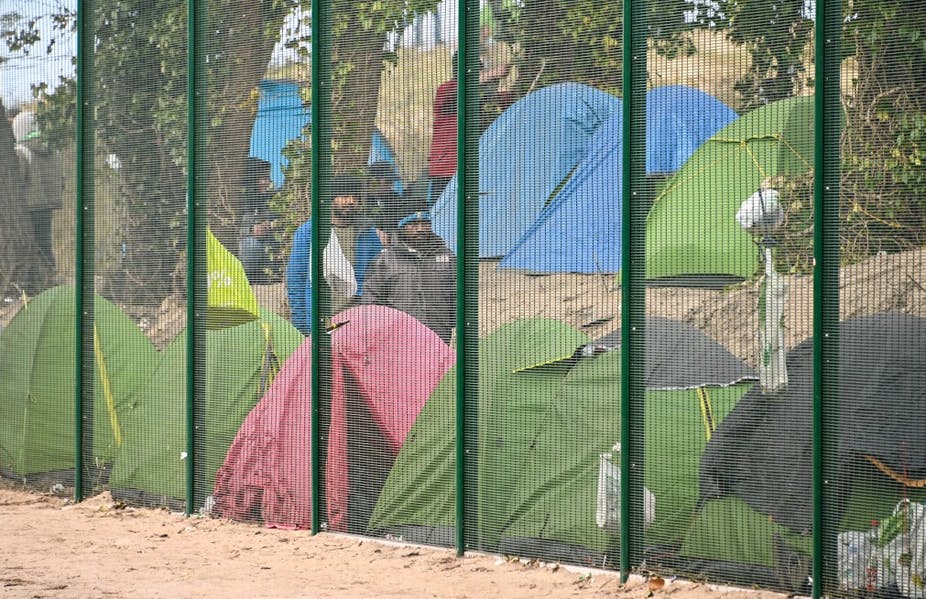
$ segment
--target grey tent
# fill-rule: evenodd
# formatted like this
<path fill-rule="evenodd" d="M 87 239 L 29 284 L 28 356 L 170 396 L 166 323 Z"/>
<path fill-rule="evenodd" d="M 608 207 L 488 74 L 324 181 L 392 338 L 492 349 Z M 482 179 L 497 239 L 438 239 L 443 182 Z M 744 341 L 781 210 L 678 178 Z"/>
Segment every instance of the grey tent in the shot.
<path fill-rule="evenodd" d="M 838 521 L 852 490 L 854 474 L 865 471 L 875 459 L 885 471 L 913 479 L 926 479 L 926 363 L 926 319 L 899 313 L 886 313 L 847 320 L 839 326 L 839 353 L 838 401 L 825 404 L 826 416 L 833 436 L 825 441 L 837 459 L 829 465 L 827 476 L 838 500 L 836 505 L 828 505 L 829 516 Z M 764 395 L 758 387 L 752 389 L 716 430 L 703 455 L 700 468 L 700 501 L 730 496 L 740 498 L 753 509 L 772 518 L 774 522 L 801 534 L 810 530 L 812 511 L 812 455 L 813 341 L 809 338 L 790 351 L 786 362 L 791 383 L 779 393 Z M 892 483 L 886 475 L 883 483 Z"/>
<path fill-rule="evenodd" d="M 750 380 L 756 380 L 755 372 L 721 345 L 690 324 L 662 317 L 647 317 L 645 328 L 646 345 L 645 356 L 645 385 L 648 390 L 667 390 L 690 389 L 706 386 L 727 386 Z M 609 349 L 620 347 L 621 333 L 619 329 L 599 339 L 593 346 Z"/>

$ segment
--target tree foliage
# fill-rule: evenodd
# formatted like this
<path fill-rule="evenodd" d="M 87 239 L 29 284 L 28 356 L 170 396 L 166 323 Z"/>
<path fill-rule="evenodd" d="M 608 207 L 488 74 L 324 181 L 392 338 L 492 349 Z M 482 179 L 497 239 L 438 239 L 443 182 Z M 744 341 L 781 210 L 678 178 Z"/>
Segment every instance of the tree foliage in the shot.
<path fill-rule="evenodd" d="M 122 184 L 117 197 L 128 215 L 123 230 L 126 259 L 104 274 L 105 294 L 130 303 L 159 303 L 164 296 L 183 287 L 182 255 L 185 249 L 187 102 L 187 17 L 185 0 L 96 0 L 90 16 L 95 46 L 92 77 L 97 152 L 117 156 Z M 264 74 L 283 19 L 296 0 L 208 0 L 203 6 L 205 21 L 203 46 L 205 71 L 196 91 L 206 96 L 208 119 L 205 128 L 205 174 L 201 177 L 209 198 L 209 222 L 218 235 L 231 242 L 241 189 L 240 179 L 248 149 L 254 89 Z M 34 89 L 40 99 L 38 119 L 50 140 L 66 141 L 73 137 L 76 86 L 73 79 L 67 79 L 52 90 L 44 85 Z M 34 21 L 25 28 L 3 32 L 9 48 L 28 48 L 40 43 L 50 45 L 52 40 L 41 40 Z M 75 27 L 75 14 L 64 11 L 50 16 L 59 31 Z"/>
<path fill-rule="evenodd" d="M 740 99 L 739 109 L 744 111 L 798 94 L 805 88 L 807 55 L 812 56 L 813 19 L 807 0 L 717 0 L 716 2 L 699 4 L 697 18 L 700 25 L 724 29 L 729 40 L 748 49 L 750 61 L 748 70 L 734 85 Z"/>
<path fill-rule="evenodd" d="M 857 63 L 857 73 L 852 83 L 852 94 L 846 102 L 847 119 L 843 147 L 843 248 L 849 257 L 861 257 L 882 251 L 898 251 L 926 244 L 926 7 L 916 0 L 865 0 L 852 3 L 852 18 L 847 21 L 845 40 Z"/>
<path fill-rule="evenodd" d="M 850 74 L 851 80 L 843 82 L 844 129 L 841 144 L 840 229 L 842 261 L 849 264 L 878 253 L 902 251 L 926 244 L 926 46 L 926 11 L 918 0 L 844 0 L 843 7 L 844 22 L 842 39 L 843 75 Z M 748 75 L 737 84 L 745 108 L 804 92 L 804 66 L 812 56 L 812 24 L 803 1 L 730 0 L 719 4 L 730 17 L 717 22 L 727 28 L 732 41 L 749 45 L 753 62 Z M 806 272 L 812 267 L 813 201 L 812 175 L 792 180 L 782 192 L 787 199 L 788 237 L 780 259 L 791 271 Z"/>
<path fill-rule="evenodd" d="M 109 273 L 107 294 L 134 303 L 157 303 L 166 294 L 182 288 L 185 221 L 187 110 L 187 20 L 185 0 L 95 0 L 92 19 L 96 46 L 94 58 L 94 110 L 98 152 L 117 155 L 122 177 L 121 197 L 129 214 L 124 233 L 128 254 L 118 272 Z M 206 71 L 197 91 L 207 98 L 205 175 L 201 179 L 207 190 L 210 226 L 223 242 L 234 245 L 240 204 L 241 181 L 257 99 L 257 85 L 264 76 L 287 13 L 300 6 L 304 21 L 294 29 L 309 30 L 309 0 L 206 0 L 202 8 L 205 15 L 203 63 Z M 334 114 L 331 156 L 337 172 L 362 167 L 369 151 L 387 35 L 416 13 L 434 10 L 437 0 L 366 0 L 359 2 L 336 0 L 331 4 L 333 40 L 330 65 Z M 42 87 L 35 91 L 41 99 L 40 122 L 51 137 L 62 141 L 73 137 L 75 86 L 71 78 L 53 89 Z M 41 39 L 35 21 L 18 30 L 7 26 L 1 33 L 10 48 L 28 48 L 53 42 Z M 309 146 L 291 148 L 294 183 L 309 181 Z M 74 13 L 50 14 L 59 29 L 74 28 Z M 297 188 L 294 197 L 306 197 L 308 190 Z M 292 45 L 306 40 L 293 36 Z M 283 201 L 296 209 L 299 204 Z"/>
<path fill-rule="evenodd" d="M 522 6 L 503 4 L 494 11 L 501 16 L 501 38 L 514 42 L 520 50 L 517 62 L 521 76 L 518 83 L 520 93 L 561 81 L 575 81 L 619 94 L 621 89 L 623 40 L 622 23 L 623 2 L 597 2 L 593 0 L 525 0 Z M 653 0 L 647 3 L 647 38 L 654 49 L 667 57 L 693 53 L 695 49 L 690 39 L 685 34 L 697 25 L 685 17 L 691 6 L 684 0 Z"/>

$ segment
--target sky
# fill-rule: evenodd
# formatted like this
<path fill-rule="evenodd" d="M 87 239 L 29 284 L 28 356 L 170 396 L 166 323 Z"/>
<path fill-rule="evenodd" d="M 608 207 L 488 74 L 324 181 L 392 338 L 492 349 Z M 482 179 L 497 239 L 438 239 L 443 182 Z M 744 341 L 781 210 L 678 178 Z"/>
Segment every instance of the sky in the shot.
<path fill-rule="evenodd" d="M 58 40 L 51 53 L 46 53 L 44 44 L 38 45 L 27 54 L 10 52 L 5 45 L 0 45 L 0 54 L 6 61 L 0 65 L 0 97 L 7 108 L 32 100 L 31 85 L 42 82 L 54 86 L 61 76 L 73 74 L 72 58 L 76 52 L 76 35 L 71 32 L 57 32 Z M 76 0 L 0 0 L 0 15 L 15 12 L 21 14 L 26 20 L 38 17 L 38 27 L 43 39 L 49 39 L 52 34 L 52 25 L 49 15 L 59 11 L 63 8 L 73 9 L 76 5 Z"/>

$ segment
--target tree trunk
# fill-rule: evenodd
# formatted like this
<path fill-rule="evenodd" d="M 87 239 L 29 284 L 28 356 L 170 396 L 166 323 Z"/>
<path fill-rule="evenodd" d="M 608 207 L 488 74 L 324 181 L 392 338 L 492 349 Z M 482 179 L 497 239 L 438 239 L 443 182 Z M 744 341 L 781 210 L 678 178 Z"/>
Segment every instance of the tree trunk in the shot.
<path fill-rule="evenodd" d="M 333 40 L 332 59 L 334 73 L 346 72 L 345 76 L 333 75 L 332 111 L 333 121 L 332 135 L 334 144 L 332 149 L 335 174 L 355 172 L 367 165 L 375 121 L 383 66 L 383 51 L 387 34 L 364 30 L 354 9 L 344 7 L 349 16 L 347 31 Z"/>
<path fill-rule="evenodd" d="M 222 113 L 221 123 L 209 130 L 207 137 L 206 189 L 209 200 L 209 224 L 217 238 L 234 252 L 238 240 L 237 228 L 243 208 L 241 201 L 245 162 L 249 152 L 251 131 L 256 114 L 255 90 L 266 75 L 268 64 L 277 40 L 266 35 L 267 30 L 279 31 L 286 13 L 282 10 L 262 8 L 261 3 L 250 0 L 230 0 L 220 15 L 216 15 L 216 26 L 208 29 L 218 32 L 209 41 L 206 51 L 210 54 L 234 58 L 228 66 L 232 67 L 227 76 L 214 78 L 208 90 L 210 103 L 214 111 Z"/>
<path fill-rule="evenodd" d="M 107 60 L 98 62 L 100 86 L 110 98 L 132 98 L 132 102 L 107 102 L 97 122 L 107 152 L 117 153 L 122 163 L 122 195 L 126 207 L 125 250 L 120 261 L 103 267 L 104 294 L 125 303 L 156 306 L 169 294 L 185 292 L 186 213 L 186 162 L 178 150 L 184 140 L 169 139 L 163 123 L 166 112 L 185 123 L 186 91 L 185 68 L 165 73 L 163 62 L 175 63 L 181 57 L 173 47 L 157 46 L 142 33 L 164 17 L 164 11 L 154 4 L 135 16 L 139 33 L 125 41 L 126 28 L 102 32 L 107 43 Z M 263 8 L 267 3 L 250 0 L 221 0 L 208 4 L 204 62 L 206 68 L 198 92 L 206 94 L 208 110 L 201 118 L 205 121 L 205 152 L 202 197 L 207 200 L 209 223 L 216 235 L 231 249 L 236 249 L 238 215 L 245 161 L 249 153 L 251 127 L 255 116 L 252 94 L 265 73 L 276 40 L 265 33 L 279 30 L 286 13 L 285 7 Z M 132 47 L 132 78 L 126 78 L 118 54 L 124 47 Z"/>

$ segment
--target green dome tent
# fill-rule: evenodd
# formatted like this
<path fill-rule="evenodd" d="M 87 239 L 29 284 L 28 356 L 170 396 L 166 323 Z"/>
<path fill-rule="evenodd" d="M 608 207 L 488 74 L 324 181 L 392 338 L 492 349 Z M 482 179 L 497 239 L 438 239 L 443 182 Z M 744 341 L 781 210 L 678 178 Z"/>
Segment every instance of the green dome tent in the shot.
<path fill-rule="evenodd" d="M 600 454 L 608 452 L 620 437 L 620 351 L 607 343 L 589 344 L 588 337 L 563 323 L 546 319 L 530 319 L 505 325 L 484 339 L 480 346 L 480 384 L 478 458 L 474 521 L 477 548 L 582 563 L 600 563 L 605 556 L 613 558 L 617 537 L 596 523 Z M 656 495 L 655 520 L 646 533 L 649 545 L 679 543 L 698 499 L 698 460 L 715 423 L 725 416 L 750 386 L 755 374 L 727 351 L 690 326 L 663 319 L 649 319 L 647 331 L 647 379 L 645 435 L 646 455 L 645 486 Z M 425 406 L 398 457 L 371 520 L 370 530 L 392 533 L 411 541 L 441 544 L 453 543 L 454 507 L 454 370 L 450 371 Z M 686 368 L 685 362 L 696 362 L 699 379 L 691 388 L 678 385 L 672 374 Z M 705 342 L 713 345 L 709 353 L 686 352 L 690 348 L 703 347 Z M 592 348 L 591 356 L 583 357 L 583 348 Z M 663 388 L 659 381 L 674 381 Z M 710 376 L 724 370 L 724 376 Z"/>
<path fill-rule="evenodd" d="M 481 546 L 496 544 L 505 516 L 487 507 L 507 504 L 507 480 L 526 466 L 525 461 L 531 457 L 523 452 L 523 446 L 529 443 L 544 420 L 546 406 L 552 402 L 556 390 L 546 372 L 538 376 L 534 373 L 514 374 L 514 369 L 570 356 L 576 347 L 588 342 L 588 336 L 557 320 L 539 318 L 509 323 L 480 342 L 479 411 L 480 447 L 503 433 L 510 442 L 495 447 L 495 451 L 479 451 L 482 458 L 479 470 L 481 496 L 477 530 L 484 537 Z M 399 454 L 372 516 L 370 530 L 400 527 L 407 538 L 409 528 L 420 527 L 420 539 L 412 535 L 408 540 L 447 545 L 453 543 L 455 461 L 454 454 L 454 427 L 456 371 L 454 366 L 439 384 L 420 413 Z M 505 422 L 499 415 L 515 409 L 518 417 L 513 426 L 503 427 Z"/>
<path fill-rule="evenodd" d="M 55 482 L 72 483 L 75 458 L 75 296 L 73 287 L 62 286 L 47 290 L 27 303 L 0 334 L 0 472 L 17 478 L 50 475 Z M 129 410 L 131 393 L 146 379 L 157 359 L 156 349 L 128 317 L 106 299 L 96 296 L 94 302 L 94 387 L 92 453 L 97 464 L 109 464 L 126 435 L 124 418 Z"/>
<path fill-rule="evenodd" d="M 749 234 L 734 219 L 741 203 L 770 179 L 802 175 L 813 171 L 813 97 L 796 97 L 768 104 L 742 116 L 713 136 L 699 148 L 668 183 L 664 192 L 657 197 L 647 217 L 646 238 L 646 279 L 673 279 L 698 280 L 706 278 L 748 279 L 754 275 L 758 266 L 758 249 Z"/>
<path fill-rule="evenodd" d="M 134 409 L 125 422 L 127 440 L 118 454 L 110 482 L 113 496 L 134 503 L 149 505 L 165 505 L 179 509 L 185 497 L 186 409 L 186 336 L 184 330 L 164 351 L 151 377 L 135 396 Z M 216 472 L 220 467 L 241 423 L 266 390 L 279 367 L 305 338 L 288 322 L 274 313 L 261 309 L 259 320 L 219 330 L 206 331 L 206 394 L 205 407 L 206 488 L 211 490 Z"/>

